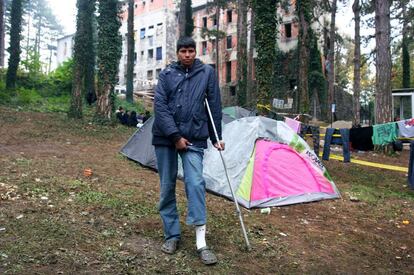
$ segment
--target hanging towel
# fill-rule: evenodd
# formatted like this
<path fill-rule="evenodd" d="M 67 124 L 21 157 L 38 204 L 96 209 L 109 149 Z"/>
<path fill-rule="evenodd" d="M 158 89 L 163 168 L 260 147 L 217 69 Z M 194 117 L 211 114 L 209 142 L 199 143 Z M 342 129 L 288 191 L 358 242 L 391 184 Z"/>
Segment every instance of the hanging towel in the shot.
<path fill-rule="evenodd" d="M 300 121 L 286 117 L 285 118 L 285 123 L 294 131 L 296 132 L 294 133 L 299 133 L 300 131 L 301 124 Z"/>
<path fill-rule="evenodd" d="M 397 138 L 398 131 L 396 122 L 393 122 L 389 123 L 374 125 L 373 128 L 373 133 L 372 140 L 374 145 L 386 145 L 396 140 Z"/>
<path fill-rule="evenodd" d="M 403 120 L 397 122 L 399 130 L 399 136 L 404 137 L 411 138 L 409 137 L 414 137 L 414 118 L 411 119 Z"/>
<path fill-rule="evenodd" d="M 356 150 L 363 151 L 369 151 L 374 149 L 373 142 L 372 143 L 373 130 L 373 126 L 368 126 L 370 127 L 352 128 L 350 130 L 350 140 L 352 148 Z"/>

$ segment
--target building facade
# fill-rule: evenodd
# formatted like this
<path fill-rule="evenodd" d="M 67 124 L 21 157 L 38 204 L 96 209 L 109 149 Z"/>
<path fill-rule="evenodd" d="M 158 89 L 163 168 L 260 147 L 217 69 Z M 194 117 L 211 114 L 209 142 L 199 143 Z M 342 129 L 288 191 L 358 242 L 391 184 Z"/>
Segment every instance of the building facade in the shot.
<path fill-rule="evenodd" d="M 135 49 L 134 58 L 135 62 L 134 69 L 134 93 L 140 95 L 151 95 L 156 84 L 159 73 L 164 68 L 176 58 L 175 50 L 177 26 L 176 19 L 176 6 L 173 0 L 135 0 L 134 13 L 134 27 Z M 120 30 L 122 37 L 122 55 L 119 68 L 119 85 L 126 86 L 127 58 L 127 33 L 128 5 L 126 2 L 123 6 L 122 25 Z"/>
<path fill-rule="evenodd" d="M 73 53 L 74 39 L 74 34 L 70 34 L 58 39 L 57 40 L 57 45 L 56 56 L 57 66 L 61 65 L 63 62 L 68 60 L 68 59 L 72 58 Z"/>

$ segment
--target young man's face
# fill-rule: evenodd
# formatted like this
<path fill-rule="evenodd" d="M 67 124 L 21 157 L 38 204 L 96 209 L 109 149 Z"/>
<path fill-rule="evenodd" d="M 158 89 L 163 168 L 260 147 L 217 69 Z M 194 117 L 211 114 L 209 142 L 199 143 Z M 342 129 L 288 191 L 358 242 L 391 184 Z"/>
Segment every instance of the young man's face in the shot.
<path fill-rule="evenodd" d="M 194 48 L 190 47 L 188 48 L 180 48 L 177 54 L 178 59 L 184 67 L 191 67 L 191 66 L 193 63 L 196 56 L 196 51 Z"/>

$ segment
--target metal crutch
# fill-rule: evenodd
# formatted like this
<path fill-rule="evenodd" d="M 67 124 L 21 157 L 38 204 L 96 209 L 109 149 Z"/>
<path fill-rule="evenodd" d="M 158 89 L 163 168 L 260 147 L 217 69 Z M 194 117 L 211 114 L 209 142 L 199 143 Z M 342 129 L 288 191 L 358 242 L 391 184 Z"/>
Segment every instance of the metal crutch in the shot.
<path fill-rule="evenodd" d="M 238 203 L 232 186 L 229 178 L 226 165 L 222 154 L 222 152 L 220 149 L 219 151 L 222 162 L 229 187 L 231 191 L 232 197 L 236 207 L 236 211 L 239 217 L 243 235 L 245 240 L 247 250 L 250 252 L 251 248 L 247 235 L 240 208 Z M 205 102 L 210 120 L 210 121 L 212 125 L 217 143 L 220 148 L 222 150 L 221 145 L 217 132 L 211 112 L 209 104 L 207 98 L 205 98 Z"/>

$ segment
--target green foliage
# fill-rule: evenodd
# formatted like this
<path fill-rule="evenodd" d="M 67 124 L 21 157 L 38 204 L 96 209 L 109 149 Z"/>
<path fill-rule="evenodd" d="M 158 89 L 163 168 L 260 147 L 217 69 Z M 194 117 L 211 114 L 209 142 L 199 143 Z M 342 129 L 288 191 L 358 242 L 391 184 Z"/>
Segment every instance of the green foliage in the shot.
<path fill-rule="evenodd" d="M 114 101 L 114 105 L 115 109 L 118 109 L 121 105 L 126 111 L 129 110 L 133 111 L 132 110 L 137 112 L 137 114 L 142 113 L 143 113 L 146 111 L 144 105 L 139 102 L 135 102 L 131 103 L 125 100 L 118 97 L 116 97 Z"/>
<path fill-rule="evenodd" d="M 278 1 L 274 0 L 253 0 L 253 8 L 255 15 L 254 31 L 256 40 L 256 47 L 258 55 L 256 62 L 256 77 L 258 86 L 257 91 L 257 103 L 266 104 L 270 104 L 270 96 L 273 89 L 272 85 L 274 72 L 274 61 L 276 58 L 277 25 L 276 14 L 276 5 Z"/>
<path fill-rule="evenodd" d="M 69 59 L 61 64 L 57 69 L 48 75 L 48 83 L 50 88 L 49 88 L 52 93 L 57 96 L 70 94 L 71 88 L 72 90 L 73 67 L 73 59 Z"/>
<path fill-rule="evenodd" d="M 17 105 L 33 105 L 38 104 L 40 103 L 42 99 L 38 92 L 32 89 L 21 88 L 17 88 L 16 92 L 15 103 Z"/>
<path fill-rule="evenodd" d="M 44 65 L 40 60 L 40 54 L 35 51 L 32 49 L 30 49 L 27 54 L 27 58 L 28 59 L 22 60 L 21 64 L 30 75 L 37 76 L 41 74 L 42 74 L 42 66 Z"/>

